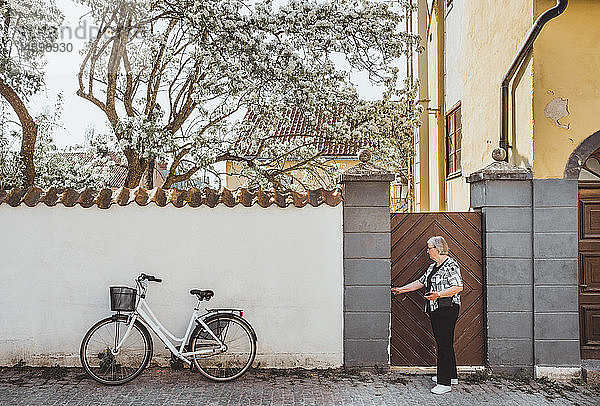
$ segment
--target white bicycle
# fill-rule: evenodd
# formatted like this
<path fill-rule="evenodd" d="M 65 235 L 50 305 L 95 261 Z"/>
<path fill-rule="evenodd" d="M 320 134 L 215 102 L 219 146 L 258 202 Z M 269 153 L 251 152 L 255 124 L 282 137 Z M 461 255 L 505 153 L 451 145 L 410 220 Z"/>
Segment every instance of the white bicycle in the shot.
<path fill-rule="evenodd" d="M 136 280 L 138 290 L 127 287 L 110 287 L 111 309 L 117 313 L 98 322 L 86 333 L 81 344 L 80 355 L 81 363 L 88 374 L 98 382 L 108 385 L 119 385 L 130 381 L 139 375 L 152 359 L 153 343 L 148 328 L 153 331 L 172 353 L 172 360 L 194 367 L 204 376 L 215 381 L 230 381 L 243 375 L 251 366 L 255 358 L 257 337 L 253 328 L 243 317 L 243 311 L 239 309 L 206 309 L 206 314 L 199 311 L 201 302 L 210 300 L 214 296 L 214 291 L 193 289 L 189 292 L 198 297 L 198 304 L 194 309 L 183 338 L 176 337 L 164 327 L 153 313 L 146 301 L 147 282 L 162 282 L 162 280 L 142 273 Z"/>

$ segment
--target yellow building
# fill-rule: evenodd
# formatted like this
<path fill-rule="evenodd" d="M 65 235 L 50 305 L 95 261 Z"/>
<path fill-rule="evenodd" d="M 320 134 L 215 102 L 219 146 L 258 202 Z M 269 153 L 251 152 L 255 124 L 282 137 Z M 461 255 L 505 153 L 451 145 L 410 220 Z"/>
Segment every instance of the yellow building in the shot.
<path fill-rule="evenodd" d="M 345 149 L 350 151 L 341 152 L 329 151 L 325 151 L 323 158 L 327 160 L 329 164 L 339 168 L 342 172 L 358 163 L 357 155 L 358 149 L 353 146 Z M 237 163 L 233 161 L 226 161 L 225 165 L 226 171 L 225 180 L 225 187 L 230 190 L 235 190 L 239 188 L 244 188 L 248 187 L 246 178 L 237 174 L 239 174 L 241 170 L 241 166 Z M 297 161 L 293 161 L 285 161 L 284 168 L 289 168 L 297 164 Z M 309 189 L 317 189 L 323 186 L 315 183 L 311 183 L 307 185 Z M 300 171 L 294 171 L 294 176 L 302 178 Z"/>
<path fill-rule="evenodd" d="M 425 50 L 416 57 L 420 89 L 419 102 L 424 104 L 423 123 L 415 138 L 415 211 L 454 211 L 481 210 L 483 222 L 485 267 L 488 283 L 488 355 L 490 363 L 541 368 L 561 366 L 576 367 L 587 359 L 600 359 L 600 23 L 600 0 L 418 0 L 418 28 Z M 520 169 L 519 182 L 494 182 L 493 173 L 468 179 L 475 171 L 500 167 Z M 505 146 L 507 164 L 493 164 L 492 151 Z M 534 296 L 529 302 L 520 298 Z"/>
<path fill-rule="evenodd" d="M 441 1 L 421 0 L 418 20 L 419 32 L 424 40 L 425 52 L 418 56 L 418 74 L 421 85 L 420 98 L 425 107 L 424 122 L 416 140 L 417 151 L 415 163 L 415 202 L 417 211 L 467 210 L 469 206 L 469 190 L 465 177 L 493 162 L 491 152 L 499 144 L 501 85 L 503 79 L 537 17 L 557 3 L 552 0 L 506 0 L 445 0 Z M 546 23 L 509 86 L 508 162 L 514 165 L 532 169 L 534 178 L 562 178 L 570 156 L 581 143 L 600 129 L 600 78 L 598 74 L 600 66 L 600 0 L 570 0 L 564 12 Z"/>

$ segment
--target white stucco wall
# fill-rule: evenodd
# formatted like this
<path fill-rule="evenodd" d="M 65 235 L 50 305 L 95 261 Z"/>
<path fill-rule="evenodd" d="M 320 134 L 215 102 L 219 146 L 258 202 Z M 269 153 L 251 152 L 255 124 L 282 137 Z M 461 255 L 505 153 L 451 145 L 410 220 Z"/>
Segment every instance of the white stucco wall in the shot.
<path fill-rule="evenodd" d="M 83 335 L 94 322 L 110 314 L 109 285 L 134 285 L 134 278 L 142 272 L 164 278 L 163 284 L 151 284 L 148 301 L 165 326 L 181 337 L 196 299 L 188 293 L 191 288 L 214 289 L 215 296 L 205 307 L 235 307 L 244 309 L 244 315 L 256 330 L 259 341 L 256 361 L 263 367 L 336 367 L 342 365 L 343 301 L 342 205 L 298 208 L 216 207 L 184 208 L 130 205 L 125 207 L 113 206 L 109 209 L 37 205 L 33 209 L 24 205 L 14 208 L 4 204 L 0 206 L 0 277 L 0 365 L 12 365 L 22 359 L 29 365 L 79 365 L 78 352 Z M 158 339 L 154 337 L 155 361 L 168 354 Z"/>

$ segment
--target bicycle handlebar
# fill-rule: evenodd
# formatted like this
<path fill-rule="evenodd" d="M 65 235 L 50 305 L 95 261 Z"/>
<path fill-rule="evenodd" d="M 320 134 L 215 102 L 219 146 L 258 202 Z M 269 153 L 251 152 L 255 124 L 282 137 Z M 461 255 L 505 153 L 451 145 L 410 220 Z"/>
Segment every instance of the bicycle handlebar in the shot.
<path fill-rule="evenodd" d="M 141 273 L 138 279 L 141 281 L 145 280 L 154 282 L 158 282 L 159 284 L 163 280 L 152 275 L 148 275 L 143 273 Z"/>

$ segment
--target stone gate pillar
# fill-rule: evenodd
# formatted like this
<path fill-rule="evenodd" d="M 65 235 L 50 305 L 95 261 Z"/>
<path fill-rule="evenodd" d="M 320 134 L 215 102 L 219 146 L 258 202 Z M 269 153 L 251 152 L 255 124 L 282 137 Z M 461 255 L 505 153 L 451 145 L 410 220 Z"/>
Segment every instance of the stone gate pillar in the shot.
<path fill-rule="evenodd" d="M 378 366 L 387 367 L 389 363 L 390 313 L 391 299 L 390 280 L 390 182 L 394 180 L 395 175 L 370 163 L 370 153 L 364 150 L 359 153 L 360 163 L 346 171 L 341 178 L 343 189 L 344 303 L 344 327 L 343 338 L 345 366 Z"/>
<path fill-rule="evenodd" d="M 534 179 L 530 170 L 514 166 L 502 161 L 498 161 L 470 175 L 467 181 L 471 184 L 471 208 L 482 211 L 484 251 L 484 270 L 487 295 L 486 321 L 487 333 L 487 361 L 492 368 L 514 372 L 525 370 L 538 376 L 577 375 L 580 365 L 577 296 L 577 181 L 566 179 Z"/>
<path fill-rule="evenodd" d="M 513 166 L 503 161 L 498 161 L 481 170 L 470 175 L 467 181 L 471 184 L 471 208 L 482 211 L 484 255 L 484 272 L 487 295 L 486 306 L 487 361 L 491 367 L 507 369 L 507 372 L 517 372 L 522 368 L 532 373 L 533 357 L 533 267 L 532 212 L 532 174 L 529 170 Z"/>

